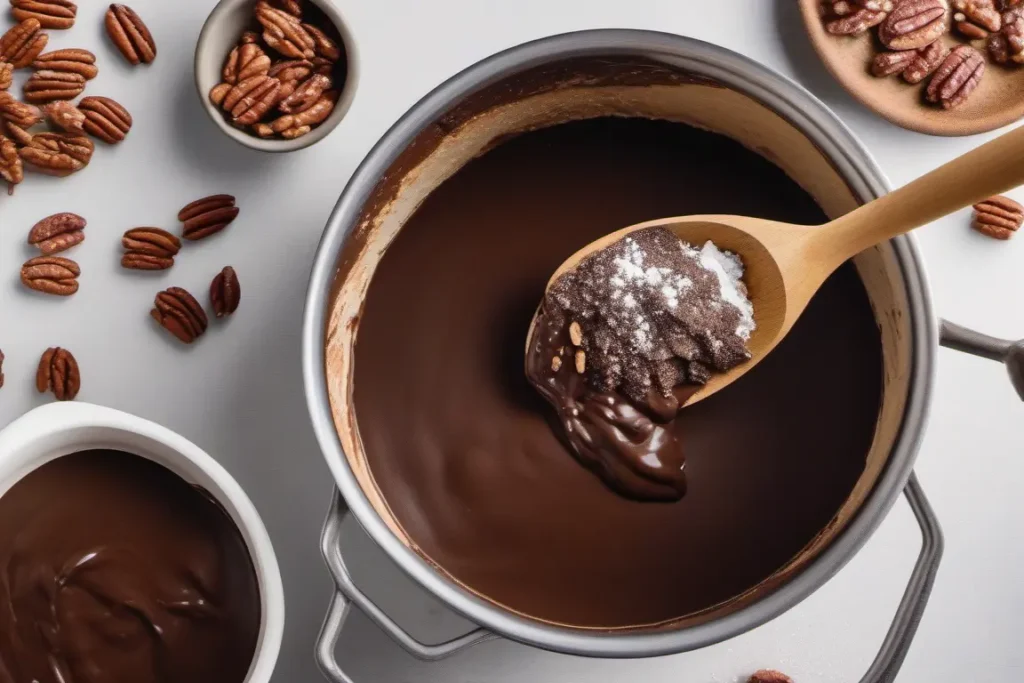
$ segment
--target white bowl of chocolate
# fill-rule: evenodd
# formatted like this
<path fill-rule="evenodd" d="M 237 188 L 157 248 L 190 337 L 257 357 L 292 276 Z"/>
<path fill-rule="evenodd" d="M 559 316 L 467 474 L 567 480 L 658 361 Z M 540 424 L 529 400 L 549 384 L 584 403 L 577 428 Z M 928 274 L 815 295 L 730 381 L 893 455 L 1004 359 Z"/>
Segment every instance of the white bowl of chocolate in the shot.
<path fill-rule="evenodd" d="M 354 40 L 337 8 L 329 0 L 221 0 L 208 18 L 200 34 L 195 53 L 195 82 L 203 107 L 217 126 L 231 138 L 250 148 L 270 152 L 289 152 L 307 147 L 326 137 L 342 121 L 354 98 L 358 79 L 358 61 Z"/>
<path fill-rule="evenodd" d="M 574 420 L 574 392 L 550 391 L 551 408 L 524 373 L 524 341 L 550 276 L 576 250 L 621 228 L 668 216 L 735 214 L 816 226 L 886 192 L 885 178 L 853 136 L 823 104 L 797 85 L 735 53 L 680 36 L 638 31 L 589 31 L 536 41 L 493 56 L 439 86 L 396 123 L 356 172 L 330 220 L 313 267 L 304 327 L 304 376 L 314 430 L 350 513 L 392 559 L 428 591 L 484 629 L 547 650 L 602 657 L 654 656 L 691 650 L 738 635 L 783 613 L 817 590 L 857 552 L 905 489 L 925 533 L 917 570 L 875 671 L 897 670 L 921 615 L 941 551 L 941 534 L 911 471 L 924 428 L 939 338 L 926 277 L 912 238 L 902 237 L 863 251 L 832 274 L 779 346 L 738 381 L 660 423 L 686 456 L 668 471 L 639 458 L 580 458 L 563 432 L 582 422 L 605 437 L 644 445 L 656 413 L 637 385 L 629 407 L 647 418 L 633 421 L 622 403 L 586 406 L 609 411 L 610 420 Z M 707 362 L 721 370 L 740 358 L 742 305 L 715 329 L 705 324 L 648 348 L 645 324 L 675 305 L 723 305 L 722 278 L 684 264 L 659 264 L 645 252 L 669 248 L 653 242 L 620 267 L 594 263 L 611 287 L 573 289 L 565 307 L 581 329 L 556 328 L 552 344 L 536 356 L 536 377 L 615 387 L 617 361 L 640 361 L 634 380 L 650 379 L 664 408 L 676 392 L 705 379 Z M 650 299 L 631 317 L 615 317 L 639 343 L 605 357 L 617 344 L 588 316 L 589 302 L 631 295 Z M 996 359 L 1013 345 L 964 333 L 947 324 L 943 341 Z M 346 597 L 366 605 L 327 533 L 328 563 Z M 416 654 L 432 658 L 480 638 L 465 638 L 440 648 L 409 648 L 409 636 L 371 609 L 370 616 Z M 644 281 L 630 288 L 612 281 L 643 267 Z M 696 301 L 675 295 L 702 282 L 707 295 Z M 653 289 L 649 266 L 671 280 Z M 707 345 L 704 362 L 690 343 L 700 337 Z M 760 301 L 752 278 L 750 301 Z"/>
<path fill-rule="evenodd" d="M 111 409 L 82 403 L 57 403 L 37 408 L 0 431 L 0 576 L 0 680 L 46 683 L 129 681 L 136 683 L 268 683 L 279 652 L 284 627 L 284 598 L 279 568 L 269 536 L 252 503 L 228 472 L 194 444 L 157 424 Z"/>

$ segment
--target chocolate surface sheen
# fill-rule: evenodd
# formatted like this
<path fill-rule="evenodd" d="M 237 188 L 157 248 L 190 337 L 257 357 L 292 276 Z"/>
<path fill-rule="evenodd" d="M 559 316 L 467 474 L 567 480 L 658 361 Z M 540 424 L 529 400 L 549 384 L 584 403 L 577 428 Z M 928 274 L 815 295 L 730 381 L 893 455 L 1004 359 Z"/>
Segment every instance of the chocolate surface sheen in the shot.
<path fill-rule="evenodd" d="M 727 138 L 680 124 L 633 119 L 601 119 L 562 125 L 513 138 L 468 164 L 428 198 L 386 251 L 372 281 L 358 331 L 355 361 L 355 410 L 370 469 L 391 510 L 419 552 L 477 593 L 534 618 L 579 626 L 622 628 L 670 621 L 725 602 L 763 583 L 795 556 L 831 522 L 863 471 L 880 405 L 882 373 L 880 337 L 866 293 L 852 265 L 843 266 L 824 285 L 787 338 L 743 380 L 681 412 L 672 429 L 685 445 L 688 492 L 679 502 L 653 504 L 623 498 L 579 464 L 559 436 L 555 414 L 526 379 L 523 363 L 525 334 L 551 274 L 570 255 L 599 236 L 645 220 L 681 214 L 741 214 L 811 225 L 826 220 L 812 199 L 774 165 Z"/>
<path fill-rule="evenodd" d="M 243 683 L 255 652 L 261 615 L 258 586 L 251 558 L 234 523 L 217 503 L 167 469 L 141 457 L 114 451 L 88 451 L 58 458 L 29 473 L 0 498 L 0 683 Z"/>

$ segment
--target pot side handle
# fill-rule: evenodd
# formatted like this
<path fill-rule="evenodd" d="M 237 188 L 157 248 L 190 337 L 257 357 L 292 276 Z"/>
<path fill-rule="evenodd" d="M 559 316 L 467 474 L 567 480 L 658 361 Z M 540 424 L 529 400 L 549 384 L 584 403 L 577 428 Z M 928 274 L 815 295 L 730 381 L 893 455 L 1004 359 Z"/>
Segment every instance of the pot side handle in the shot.
<path fill-rule="evenodd" d="M 1010 341 L 986 335 L 945 320 L 940 320 L 940 344 L 944 347 L 1005 363 L 1011 381 L 1019 396 L 1024 400 L 1024 340 Z"/>
<path fill-rule="evenodd" d="M 316 656 L 319 667 L 326 678 L 333 683 L 353 683 L 352 679 L 343 671 L 336 658 L 335 651 L 344 625 L 353 605 L 357 607 L 406 651 L 421 660 L 436 661 L 451 656 L 463 649 L 497 637 L 491 632 L 483 628 L 477 628 L 462 636 L 437 644 L 430 645 L 418 641 L 383 612 L 372 600 L 355 585 L 342 556 L 340 545 L 341 526 L 348 515 L 348 511 L 339 492 L 335 490 L 331 508 L 326 521 L 321 540 L 321 550 L 336 586 L 327 615 L 318 638 Z"/>

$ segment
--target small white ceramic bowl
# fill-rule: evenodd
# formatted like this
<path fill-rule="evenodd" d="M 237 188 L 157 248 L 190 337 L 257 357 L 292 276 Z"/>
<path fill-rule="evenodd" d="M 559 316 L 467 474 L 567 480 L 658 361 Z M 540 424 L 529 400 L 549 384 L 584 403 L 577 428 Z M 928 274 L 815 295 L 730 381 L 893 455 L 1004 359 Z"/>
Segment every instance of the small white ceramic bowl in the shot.
<path fill-rule="evenodd" d="M 224 468 L 194 444 L 164 427 L 117 410 L 79 402 L 50 404 L 34 409 L 0 431 L 0 496 L 7 492 L 18 480 L 42 465 L 62 456 L 89 449 L 117 449 L 144 457 L 162 465 L 187 481 L 208 491 L 223 507 L 237 526 L 246 544 L 256 570 L 261 602 L 261 625 L 255 654 L 245 681 L 249 683 L 269 683 L 280 650 L 285 620 L 283 587 L 277 559 L 268 534 L 254 506 L 238 484 Z"/>
<path fill-rule="evenodd" d="M 305 148 L 323 139 L 339 124 L 351 106 L 359 81 L 359 58 L 353 37 L 341 15 L 329 0 L 307 0 L 321 9 L 337 29 L 342 39 L 347 61 L 346 79 L 338 101 L 330 116 L 307 134 L 293 140 L 260 138 L 230 125 L 221 110 L 210 101 L 209 94 L 212 88 L 221 82 L 222 69 L 230 52 L 237 44 L 243 32 L 251 27 L 255 0 L 221 0 L 208 17 L 200 34 L 195 51 L 194 66 L 195 81 L 201 104 L 214 122 L 224 133 L 244 146 L 267 152 L 287 152 Z"/>

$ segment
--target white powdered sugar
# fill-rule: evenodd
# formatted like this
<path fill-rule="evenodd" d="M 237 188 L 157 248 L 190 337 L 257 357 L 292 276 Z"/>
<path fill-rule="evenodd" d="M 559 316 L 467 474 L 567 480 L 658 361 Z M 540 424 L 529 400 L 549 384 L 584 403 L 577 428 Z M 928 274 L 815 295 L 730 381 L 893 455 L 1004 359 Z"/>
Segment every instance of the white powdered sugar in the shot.
<path fill-rule="evenodd" d="M 747 289 L 743 281 L 744 267 L 740 258 L 734 253 L 721 250 L 709 240 L 704 245 L 700 252 L 700 264 L 706 269 L 715 273 L 720 283 L 722 299 L 738 308 L 741 313 L 740 323 L 737 327 L 736 334 L 745 340 L 749 339 L 756 326 L 753 316 L 753 307 L 747 295 Z"/>

